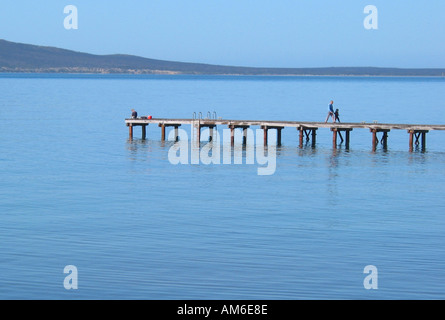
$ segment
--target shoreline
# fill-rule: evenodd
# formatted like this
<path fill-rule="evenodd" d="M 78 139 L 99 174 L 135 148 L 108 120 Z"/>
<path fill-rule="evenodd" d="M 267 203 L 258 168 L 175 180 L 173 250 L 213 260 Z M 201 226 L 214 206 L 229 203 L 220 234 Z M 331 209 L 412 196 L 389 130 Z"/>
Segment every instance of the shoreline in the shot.
<path fill-rule="evenodd" d="M 168 72 L 146 73 L 118 73 L 110 72 L 106 73 L 96 72 L 33 72 L 29 71 L 17 72 L 0 72 L 0 77 L 7 75 L 64 75 L 79 76 L 83 75 L 90 76 L 136 76 L 134 77 L 143 76 L 194 76 L 225 77 L 321 77 L 340 77 L 345 78 L 349 77 L 354 78 L 439 78 L 437 79 L 444 78 L 445 80 L 445 75 L 377 75 L 365 74 L 361 75 L 349 74 L 319 74 L 321 75 L 313 74 L 220 74 L 190 73 Z"/>

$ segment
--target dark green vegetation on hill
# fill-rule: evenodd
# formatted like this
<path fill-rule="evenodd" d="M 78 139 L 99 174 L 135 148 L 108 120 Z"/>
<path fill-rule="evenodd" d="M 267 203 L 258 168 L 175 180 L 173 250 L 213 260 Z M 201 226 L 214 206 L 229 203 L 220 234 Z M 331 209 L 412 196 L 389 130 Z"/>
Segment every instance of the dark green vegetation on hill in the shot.
<path fill-rule="evenodd" d="M 441 76 L 445 75 L 445 69 L 410 69 L 363 67 L 340 67 L 318 68 L 264 68 L 242 67 L 215 65 L 196 63 L 175 62 L 145 58 L 131 55 L 120 54 L 106 55 L 96 55 L 57 48 L 16 43 L 0 39 L 0 72 L 60 73 L 117 73 L 140 74 L 200 74 L 231 75 L 337 75 L 364 76 Z"/>

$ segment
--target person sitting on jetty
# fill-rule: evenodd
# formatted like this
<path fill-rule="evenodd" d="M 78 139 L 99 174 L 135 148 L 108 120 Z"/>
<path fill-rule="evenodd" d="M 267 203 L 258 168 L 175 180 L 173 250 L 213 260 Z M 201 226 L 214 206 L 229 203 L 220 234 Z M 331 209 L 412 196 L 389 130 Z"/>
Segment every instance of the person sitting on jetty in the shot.
<path fill-rule="evenodd" d="M 334 122 L 338 121 L 339 122 L 340 122 L 339 113 L 339 109 L 336 109 L 334 113 L 335 118 Z"/>
<path fill-rule="evenodd" d="M 133 109 L 131 110 L 132 112 L 132 119 L 136 119 L 138 116 L 137 112 Z"/>
<path fill-rule="evenodd" d="M 334 123 L 335 121 L 334 112 L 333 105 L 334 101 L 331 100 L 329 107 L 329 110 L 328 115 L 325 121 L 326 124 L 330 116 L 331 117 L 332 117 Z"/>

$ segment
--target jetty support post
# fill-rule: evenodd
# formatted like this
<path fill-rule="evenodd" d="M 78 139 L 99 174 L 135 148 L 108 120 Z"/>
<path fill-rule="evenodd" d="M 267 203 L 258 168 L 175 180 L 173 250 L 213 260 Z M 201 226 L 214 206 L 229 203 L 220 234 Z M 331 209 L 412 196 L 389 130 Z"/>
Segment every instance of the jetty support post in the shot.
<path fill-rule="evenodd" d="M 276 128 L 277 132 L 277 146 L 281 146 L 281 136 L 282 138 L 281 132 L 283 128 L 282 127 L 278 127 Z"/>
<path fill-rule="evenodd" d="M 282 133 L 281 131 L 285 128 L 281 126 L 276 126 L 278 127 L 272 127 L 272 129 L 276 129 L 277 131 L 277 141 L 276 145 L 279 146 L 283 145 L 282 144 Z"/>
<path fill-rule="evenodd" d="M 235 141 L 235 125 L 229 125 L 229 126 L 231 133 L 231 145 L 233 148 Z"/>
<path fill-rule="evenodd" d="M 345 142 L 345 148 L 348 149 L 349 149 L 350 145 L 350 132 L 354 129 L 350 128 L 336 128 L 341 140 L 341 143 Z M 341 132 L 344 132 L 345 134 L 345 139 L 343 139 Z"/>
<path fill-rule="evenodd" d="M 213 133 L 214 129 L 213 131 L 214 127 L 212 126 L 210 127 L 209 128 L 209 142 L 212 142 L 213 141 L 213 137 L 214 131 Z"/>
<path fill-rule="evenodd" d="M 370 131 L 372 134 L 372 151 L 376 151 L 378 141 L 377 136 L 377 129 L 370 129 Z"/>
<path fill-rule="evenodd" d="M 428 130 L 418 130 L 410 129 L 408 130 L 409 136 L 409 151 L 412 152 L 413 150 L 413 145 L 415 144 L 417 145 L 421 144 L 421 150 L 424 151 L 426 150 L 426 134 L 430 131 Z M 421 141 L 419 143 L 419 139 L 420 137 Z"/>
<path fill-rule="evenodd" d="M 340 144 L 343 144 L 341 143 L 345 142 L 345 148 L 348 149 L 349 149 L 350 145 L 350 132 L 354 129 L 350 128 L 343 128 L 335 127 L 330 129 L 333 131 L 333 144 L 334 148 L 336 148 L 337 142 L 337 133 L 341 140 Z M 345 140 L 343 137 L 341 133 L 342 132 L 346 133 L 345 134 Z"/>
<path fill-rule="evenodd" d="M 299 131 L 299 147 L 302 148 L 303 146 L 303 142 L 304 134 L 305 130 L 304 127 L 301 127 L 297 128 Z"/>
<path fill-rule="evenodd" d="M 413 150 L 414 134 L 414 130 L 408 130 L 409 136 L 409 151 L 412 152 Z"/>
<path fill-rule="evenodd" d="M 243 141 L 242 143 L 244 146 L 247 145 L 247 131 L 248 127 L 246 126 L 244 127 L 243 128 Z"/>
<path fill-rule="evenodd" d="M 422 151 L 425 151 L 426 147 L 426 133 L 429 131 L 423 131 L 421 134 L 421 145 Z"/>
<path fill-rule="evenodd" d="M 209 142 L 212 142 L 214 139 L 214 134 L 215 130 L 214 129 L 216 128 L 216 124 L 201 124 L 201 127 L 205 127 L 209 128 Z"/>
<path fill-rule="evenodd" d="M 299 132 L 299 147 L 302 148 L 303 146 L 304 137 L 306 137 L 306 142 L 312 140 L 312 147 L 314 147 L 316 143 L 316 131 L 319 129 L 314 127 L 309 127 L 299 126 L 301 127 L 297 127 L 297 129 Z"/>
<path fill-rule="evenodd" d="M 142 140 L 145 140 L 146 138 L 146 127 L 149 125 L 147 124 L 143 125 L 142 126 Z"/>
<path fill-rule="evenodd" d="M 235 140 L 235 129 L 242 129 L 243 131 L 243 133 L 242 144 L 245 145 L 247 144 L 247 139 L 248 133 L 247 129 L 251 126 L 250 125 L 238 124 L 240 125 L 230 124 L 227 126 L 230 128 L 231 132 L 231 145 L 234 146 Z"/>
<path fill-rule="evenodd" d="M 235 132 L 236 126 L 232 125 L 231 128 L 231 146 L 234 146 L 235 142 Z"/>
<path fill-rule="evenodd" d="M 166 128 L 169 127 L 174 127 L 175 133 L 175 140 L 176 142 L 179 141 L 179 133 L 178 128 L 182 125 L 178 123 L 167 124 L 163 123 L 159 123 L 158 125 L 161 129 L 161 141 L 165 141 L 166 139 Z"/>
<path fill-rule="evenodd" d="M 387 147 L 388 133 L 390 131 L 384 131 L 383 134 L 381 142 L 383 146 L 383 147 L 386 151 Z"/>
<path fill-rule="evenodd" d="M 342 134 L 341 135 L 342 130 L 338 128 L 337 127 L 337 131 L 339 138 L 340 136 L 341 141 L 340 143 L 341 145 L 344 141 Z"/>
<path fill-rule="evenodd" d="M 377 145 L 379 142 L 377 135 L 378 132 L 382 132 L 383 134 L 382 138 L 380 142 L 382 143 L 384 149 L 387 149 L 388 132 L 390 132 L 390 129 L 383 129 L 375 128 L 371 128 L 370 131 L 372 134 L 372 150 L 375 151 L 376 151 Z"/>
<path fill-rule="evenodd" d="M 201 125 L 199 122 L 196 126 L 197 132 L 197 137 L 196 135 L 197 141 L 198 146 L 200 144 L 201 134 Z"/>
<path fill-rule="evenodd" d="M 130 141 L 133 140 L 133 126 L 131 123 L 127 126 L 129 126 L 129 139 Z"/>
<path fill-rule="evenodd" d="M 346 140 L 345 145 L 346 149 L 349 149 L 350 145 L 350 132 L 354 129 L 350 128 L 349 128 L 344 130 L 345 132 L 345 138 Z"/>
<path fill-rule="evenodd" d="M 263 129 L 264 134 L 264 138 L 263 142 L 264 146 L 267 146 L 268 142 L 268 127 L 263 125 L 263 126 L 260 127 Z"/>
<path fill-rule="evenodd" d="M 157 126 L 161 127 L 161 141 L 165 141 L 165 130 L 166 132 L 165 128 L 166 128 L 164 123 L 160 124 Z"/>
<path fill-rule="evenodd" d="M 343 142 L 343 137 L 341 135 L 339 128 L 331 128 L 332 134 L 332 145 L 335 150 L 337 147 L 337 133 L 339 134 L 342 142 Z"/>
<path fill-rule="evenodd" d="M 315 147 L 316 141 L 316 134 L 317 136 L 316 131 L 319 129 L 317 128 L 312 128 L 309 130 L 311 130 L 312 146 L 313 147 Z"/>
<path fill-rule="evenodd" d="M 281 134 L 281 130 L 285 128 L 282 126 L 272 126 L 262 125 L 261 127 L 264 131 L 264 145 L 266 146 L 268 142 L 268 130 L 271 129 L 276 129 L 277 131 L 277 146 L 281 146 L 282 142 L 282 138 L 281 140 L 282 135 Z"/>
<path fill-rule="evenodd" d="M 174 126 L 175 134 L 175 140 L 176 142 L 179 141 L 179 131 L 178 129 L 180 125 L 176 125 Z"/>

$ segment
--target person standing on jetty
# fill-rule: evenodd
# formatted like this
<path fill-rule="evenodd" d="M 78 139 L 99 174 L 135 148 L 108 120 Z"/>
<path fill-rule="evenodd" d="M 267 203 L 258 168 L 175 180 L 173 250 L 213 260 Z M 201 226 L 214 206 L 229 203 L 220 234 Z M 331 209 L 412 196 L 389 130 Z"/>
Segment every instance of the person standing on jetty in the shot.
<path fill-rule="evenodd" d="M 332 100 L 331 99 L 329 107 L 329 111 L 327 117 L 325 121 L 326 124 L 330 116 L 331 117 L 332 117 L 334 123 L 336 120 L 334 114 L 334 106 L 333 108 L 334 101 Z"/>
<path fill-rule="evenodd" d="M 132 113 L 132 119 L 136 119 L 138 116 L 137 112 L 133 109 L 131 109 Z"/>

